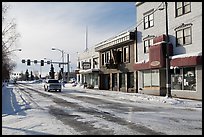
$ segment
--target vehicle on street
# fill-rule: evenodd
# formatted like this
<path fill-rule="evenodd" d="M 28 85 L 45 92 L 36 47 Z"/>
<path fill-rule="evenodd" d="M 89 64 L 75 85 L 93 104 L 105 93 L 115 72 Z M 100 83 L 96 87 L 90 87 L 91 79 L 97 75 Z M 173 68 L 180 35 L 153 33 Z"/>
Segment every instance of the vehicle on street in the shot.
<path fill-rule="evenodd" d="M 47 79 L 44 84 L 44 90 L 47 91 L 51 91 L 52 90 L 57 91 L 57 89 L 60 93 L 62 88 L 62 87 L 60 82 L 58 80 L 54 79 Z"/>

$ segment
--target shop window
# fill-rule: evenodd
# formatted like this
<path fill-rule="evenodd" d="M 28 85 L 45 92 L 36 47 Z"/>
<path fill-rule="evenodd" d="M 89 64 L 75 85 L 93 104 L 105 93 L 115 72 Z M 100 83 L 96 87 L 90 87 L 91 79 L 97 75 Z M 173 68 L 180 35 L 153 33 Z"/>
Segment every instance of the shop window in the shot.
<path fill-rule="evenodd" d="M 189 67 L 187 68 L 179 68 L 178 70 L 178 67 L 176 71 L 176 68 L 174 72 L 171 76 L 172 80 L 171 79 L 172 83 L 172 89 L 183 90 L 190 90 L 195 91 L 196 89 L 196 80 L 195 71 L 195 67 Z"/>
<path fill-rule="evenodd" d="M 123 87 L 125 87 L 125 73 L 120 73 L 119 76 L 120 88 Z"/>
<path fill-rule="evenodd" d="M 113 87 L 117 87 L 118 83 L 117 85 L 117 73 L 113 74 L 112 75 L 112 79 Z"/>
<path fill-rule="evenodd" d="M 174 69 L 174 72 L 173 72 L 171 80 L 172 84 L 171 83 L 172 87 L 171 88 L 173 89 L 182 90 L 183 81 L 182 78 L 183 80 L 182 73 L 182 69 L 178 68 Z"/>
<path fill-rule="evenodd" d="M 98 86 L 98 75 L 95 73 L 93 73 L 92 76 L 92 82 L 93 86 Z"/>
<path fill-rule="evenodd" d="M 127 75 L 128 79 L 127 77 L 128 88 L 133 88 L 134 86 L 134 73 L 132 72 L 128 72 Z"/>
<path fill-rule="evenodd" d="M 184 68 L 183 71 L 184 77 L 183 75 L 184 80 L 183 78 L 184 82 L 183 81 L 184 84 L 184 90 L 194 90 L 195 92 L 196 88 L 196 81 L 195 72 L 195 68 L 194 67 L 192 68 Z"/>
<path fill-rule="evenodd" d="M 159 70 L 145 70 L 147 71 L 143 71 L 143 83 L 144 83 L 143 87 L 158 87 L 159 85 Z"/>

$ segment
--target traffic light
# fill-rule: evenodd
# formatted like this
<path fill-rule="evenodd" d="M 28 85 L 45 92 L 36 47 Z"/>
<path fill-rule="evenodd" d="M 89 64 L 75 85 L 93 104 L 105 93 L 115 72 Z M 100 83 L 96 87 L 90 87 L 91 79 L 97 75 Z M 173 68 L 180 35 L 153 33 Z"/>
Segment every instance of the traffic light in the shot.
<path fill-rule="evenodd" d="M 37 64 L 37 60 L 34 60 L 34 64 Z"/>
<path fill-rule="evenodd" d="M 41 66 L 44 66 L 44 60 L 41 60 Z"/>
<path fill-rule="evenodd" d="M 27 65 L 30 66 L 31 64 L 30 59 L 27 60 Z"/>
<path fill-rule="evenodd" d="M 25 63 L 25 59 L 22 59 L 22 63 Z"/>

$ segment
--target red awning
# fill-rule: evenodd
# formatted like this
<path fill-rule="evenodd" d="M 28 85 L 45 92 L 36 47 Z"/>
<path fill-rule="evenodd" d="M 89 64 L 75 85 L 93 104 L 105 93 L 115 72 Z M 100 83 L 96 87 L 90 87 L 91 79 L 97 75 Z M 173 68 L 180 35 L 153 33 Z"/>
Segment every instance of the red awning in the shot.
<path fill-rule="evenodd" d="M 149 61 L 145 63 L 137 63 L 133 65 L 133 69 L 136 70 L 143 70 L 150 69 L 149 65 Z"/>
<path fill-rule="evenodd" d="M 189 57 L 175 58 L 171 60 L 170 64 L 174 67 L 175 66 L 189 66 L 202 65 L 202 56 L 191 56 Z"/>

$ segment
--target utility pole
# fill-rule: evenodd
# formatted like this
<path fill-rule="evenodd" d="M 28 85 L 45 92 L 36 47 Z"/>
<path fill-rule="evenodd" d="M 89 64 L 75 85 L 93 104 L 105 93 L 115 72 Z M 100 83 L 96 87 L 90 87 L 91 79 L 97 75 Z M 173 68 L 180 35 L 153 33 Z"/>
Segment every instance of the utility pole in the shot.
<path fill-rule="evenodd" d="M 69 64 L 69 54 L 67 54 L 67 82 L 69 82 L 70 75 Z"/>
<path fill-rule="evenodd" d="M 167 10 L 168 5 L 167 4 L 169 3 L 165 2 L 165 6 L 166 18 L 166 85 L 167 93 L 167 97 L 172 97 L 171 94 L 171 82 L 170 67 L 169 52 L 169 42 L 168 27 L 168 11 L 167 13 L 168 8 Z"/>

